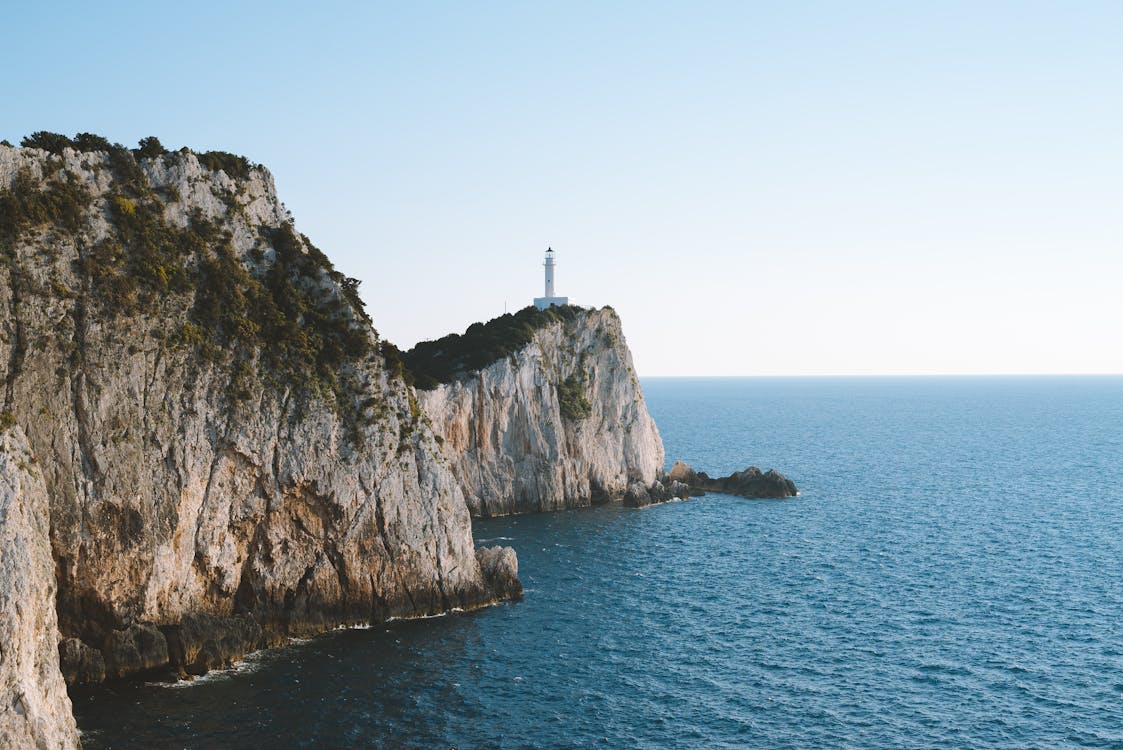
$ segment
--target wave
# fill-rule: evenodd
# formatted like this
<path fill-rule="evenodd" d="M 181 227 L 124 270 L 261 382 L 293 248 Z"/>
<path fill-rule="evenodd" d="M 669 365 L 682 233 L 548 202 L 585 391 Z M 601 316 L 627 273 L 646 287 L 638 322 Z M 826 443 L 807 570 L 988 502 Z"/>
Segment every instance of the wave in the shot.
<path fill-rule="evenodd" d="M 179 678 L 173 681 L 159 681 L 145 682 L 146 686 L 174 689 L 187 688 L 230 679 L 238 675 L 251 674 L 260 670 L 264 665 L 265 660 L 262 658 L 268 650 L 263 649 L 251 652 L 227 667 L 211 670 L 202 675 L 183 678 Z"/>

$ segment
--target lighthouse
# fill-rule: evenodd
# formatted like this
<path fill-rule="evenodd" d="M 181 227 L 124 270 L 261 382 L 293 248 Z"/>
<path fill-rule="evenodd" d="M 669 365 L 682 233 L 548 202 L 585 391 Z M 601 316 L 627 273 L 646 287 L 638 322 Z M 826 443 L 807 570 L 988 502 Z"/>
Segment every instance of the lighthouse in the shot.
<path fill-rule="evenodd" d="M 553 248 L 548 248 L 546 252 L 544 264 L 545 272 L 545 288 L 543 297 L 534 298 L 534 306 L 540 310 L 544 310 L 552 306 L 562 306 L 568 304 L 568 298 L 555 296 L 554 278 L 556 263 Z"/>

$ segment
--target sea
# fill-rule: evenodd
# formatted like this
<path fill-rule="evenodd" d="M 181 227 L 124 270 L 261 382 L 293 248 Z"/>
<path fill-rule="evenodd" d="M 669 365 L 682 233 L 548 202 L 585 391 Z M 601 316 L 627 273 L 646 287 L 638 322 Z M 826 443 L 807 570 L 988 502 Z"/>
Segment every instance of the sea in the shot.
<path fill-rule="evenodd" d="M 784 500 L 750 500 L 717 494 L 635 510 L 616 506 L 475 522 L 476 543 L 512 545 L 518 554 L 525 599 L 484 610 L 343 630 L 253 655 L 237 666 L 188 683 L 149 678 L 71 691 L 85 747 L 89 748 L 1123 748 L 1123 377 L 731 378 L 643 379 L 642 386 L 671 461 L 679 458 L 715 476 L 753 465 L 780 470 L 798 485 L 800 496 Z"/>

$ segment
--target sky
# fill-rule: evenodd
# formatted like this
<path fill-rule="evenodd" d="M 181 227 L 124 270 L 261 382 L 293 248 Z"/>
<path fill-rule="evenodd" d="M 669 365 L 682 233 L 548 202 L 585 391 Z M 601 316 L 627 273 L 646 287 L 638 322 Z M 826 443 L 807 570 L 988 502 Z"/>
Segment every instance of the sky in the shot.
<path fill-rule="evenodd" d="M 379 333 L 405 348 L 524 306 L 542 293 L 542 256 L 548 245 L 558 253 L 557 292 L 579 304 L 617 309 L 640 375 L 804 375 L 1042 373 L 1123 373 L 1123 3 L 1116 1 L 761 2 L 283 3 L 54 3 L 46 1 L 0 7 L 0 137 L 15 142 L 32 131 L 93 132 L 129 146 L 152 134 L 169 147 L 238 152 L 268 167 L 297 224 L 360 288 Z"/>

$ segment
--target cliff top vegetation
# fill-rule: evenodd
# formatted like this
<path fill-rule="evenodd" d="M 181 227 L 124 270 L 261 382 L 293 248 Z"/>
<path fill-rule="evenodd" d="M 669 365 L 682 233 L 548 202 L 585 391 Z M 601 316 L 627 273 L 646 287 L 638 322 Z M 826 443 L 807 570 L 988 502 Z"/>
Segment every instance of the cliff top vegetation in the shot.
<path fill-rule="evenodd" d="M 416 388 L 428 390 L 488 366 L 502 358 L 514 354 L 529 344 L 537 330 L 556 322 L 572 321 L 585 308 L 568 305 L 551 307 L 541 311 L 531 305 L 513 314 L 508 313 L 484 323 L 474 323 L 462 334 L 450 334 L 434 341 L 423 341 L 401 356 L 402 364 L 412 374 Z"/>
<path fill-rule="evenodd" d="M 136 149 L 128 149 L 119 143 L 114 143 L 103 137 L 92 133 L 79 133 L 72 138 L 65 135 L 46 131 L 37 131 L 21 139 L 21 146 L 41 149 L 60 156 L 67 147 L 80 152 L 106 152 L 115 162 L 128 152 L 136 158 L 155 158 L 170 153 L 155 136 L 141 138 Z M 246 157 L 222 151 L 195 152 L 185 146 L 179 149 L 179 153 L 195 153 L 201 164 L 210 171 L 223 171 L 233 179 L 246 179 L 254 166 Z"/>

